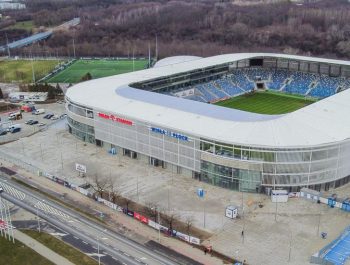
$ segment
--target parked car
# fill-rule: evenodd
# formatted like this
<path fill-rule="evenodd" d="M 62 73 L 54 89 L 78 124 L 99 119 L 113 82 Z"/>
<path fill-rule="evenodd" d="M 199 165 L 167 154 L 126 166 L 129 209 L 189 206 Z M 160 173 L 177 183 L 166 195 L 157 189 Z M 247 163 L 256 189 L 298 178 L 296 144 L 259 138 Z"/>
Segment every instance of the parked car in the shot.
<path fill-rule="evenodd" d="M 25 124 L 30 124 L 35 120 L 32 119 L 30 119 L 26 121 Z"/>
<path fill-rule="evenodd" d="M 7 134 L 7 130 L 3 129 L 1 129 L 0 132 L 0 136 L 5 135 Z"/>
<path fill-rule="evenodd" d="M 47 125 L 44 123 L 38 123 L 37 126 L 41 127 Z"/>
<path fill-rule="evenodd" d="M 0 187 L 0 193 L 3 193 L 4 191 L 2 187 Z"/>
<path fill-rule="evenodd" d="M 51 113 L 47 114 L 42 118 L 49 119 L 50 119 L 55 115 Z"/>
<path fill-rule="evenodd" d="M 45 109 L 38 109 L 34 111 L 34 113 L 32 111 L 32 114 L 38 115 L 43 114 L 45 113 Z"/>
<path fill-rule="evenodd" d="M 21 131 L 21 128 L 19 127 L 15 127 L 17 128 L 13 128 L 9 131 L 12 133 L 16 133 Z"/>
<path fill-rule="evenodd" d="M 29 125 L 33 125 L 38 124 L 38 121 L 37 120 L 33 120 L 29 123 L 27 124 Z"/>
<path fill-rule="evenodd" d="M 68 114 L 63 113 L 65 114 L 60 115 L 60 119 L 62 119 L 68 116 L 66 115 Z"/>
<path fill-rule="evenodd" d="M 15 125 L 10 125 L 7 130 L 7 131 L 12 132 L 12 130 L 19 128 L 20 130 L 21 126 L 20 124 L 13 124 Z"/>
<path fill-rule="evenodd" d="M 54 120 L 60 119 L 59 118 L 59 116 L 58 115 L 54 115 L 49 119 Z"/>

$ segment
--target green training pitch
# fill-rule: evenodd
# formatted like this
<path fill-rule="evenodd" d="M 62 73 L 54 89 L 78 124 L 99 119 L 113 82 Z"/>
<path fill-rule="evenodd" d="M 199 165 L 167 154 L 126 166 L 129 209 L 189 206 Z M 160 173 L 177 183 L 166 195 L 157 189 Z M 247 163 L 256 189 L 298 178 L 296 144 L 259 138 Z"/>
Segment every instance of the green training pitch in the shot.
<path fill-rule="evenodd" d="M 49 83 L 76 83 L 80 81 L 82 77 L 88 73 L 90 73 L 93 79 L 98 78 L 120 74 L 144 69 L 147 63 L 147 60 L 134 60 L 134 64 L 132 60 L 78 60 L 62 71 L 58 73 L 47 81 Z"/>
<path fill-rule="evenodd" d="M 291 112 L 304 107 L 316 101 L 315 99 L 305 98 L 301 96 L 287 94 L 275 92 L 265 91 L 267 92 L 256 92 L 238 96 L 215 104 L 224 107 L 232 108 L 255 113 L 275 115 L 278 114 L 283 114 Z"/>
<path fill-rule="evenodd" d="M 0 82 L 7 83 L 15 82 L 24 83 L 28 83 L 33 82 L 33 70 L 35 75 L 35 79 L 38 80 L 43 77 L 50 72 L 55 68 L 55 66 L 59 64 L 59 60 L 39 60 L 35 61 L 27 60 L 5 60 L 0 62 Z"/>

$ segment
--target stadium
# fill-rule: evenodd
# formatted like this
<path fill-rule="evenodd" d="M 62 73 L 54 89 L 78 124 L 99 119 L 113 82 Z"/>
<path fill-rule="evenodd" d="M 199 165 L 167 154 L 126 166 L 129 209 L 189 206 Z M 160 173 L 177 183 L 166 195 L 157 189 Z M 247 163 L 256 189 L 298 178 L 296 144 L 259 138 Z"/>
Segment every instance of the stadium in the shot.
<path fill-rule="evenodd" d="M 68 89 L 66 96 L 69 132 L 82 140 L 95 144 L 113 154 L 120 153 L 126 156 L 148 162 L 151 166 L 158 166 L 177 174 L 182 174 L 215 185 L 234 190 L 253 192 L 264 192 L 270 188 L 281 188 L 297 192 L 302 186 L 321 191 L 338 187 L 350 182 L 350 89 L 350 62 L 344 61 L 280 54 L 254 53 L 215 56 L 206 58 L 188 57 L 161 60 L 152 68 L 80 83 Z M 258 101 L 255 96 L 264 95 Z"/>

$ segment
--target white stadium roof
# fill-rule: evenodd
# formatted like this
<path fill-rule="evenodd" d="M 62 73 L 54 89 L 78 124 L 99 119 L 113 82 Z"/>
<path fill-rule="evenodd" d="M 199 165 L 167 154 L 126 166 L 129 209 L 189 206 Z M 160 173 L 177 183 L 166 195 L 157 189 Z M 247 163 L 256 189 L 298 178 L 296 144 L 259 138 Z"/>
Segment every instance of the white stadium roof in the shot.
<path fill-rule="evenodd" d="M 168 57 L 160 60 L 156 62 L 154 66 L 152 67 L 158 68 L 156 67 L 161 67 L 169 65 L 191 61 L 199 59 L 203 58 L 202 57 L 194 56 L 171 56 L 173 57 Z"/>
<path fill-rule="evenodd" d="M 149 122 L 160 127 L 164 127 L 190 134 L 227 143 L 253 146 L 282 147 L 302 147 L 324 145 L 344 140 L 350 137 L 350 89 L 344 91 L 288 114 L 273 116 L 249 113 L 232 109 L 223 109 L 223 107 L 206 104 L 160 94 L 138 90 L 128 87 L 129 84 L 189 71 L 192 70 L 240 60 L 258 57 L 271 57 L 302 60 L 310 62 L 320 62 L 343 65 L 350 65 L 348 61 L 331 60 L 325 59 L 281 54 L 241 53 L 215 56 L 181 63 L 98 79 L 78 84 L 68 89 L 66 95 L 72 102 L 110 113 L 116 113 L 127 118 Z M 174 105 L 174 99 L 176 103 L 176 109 Z"/>

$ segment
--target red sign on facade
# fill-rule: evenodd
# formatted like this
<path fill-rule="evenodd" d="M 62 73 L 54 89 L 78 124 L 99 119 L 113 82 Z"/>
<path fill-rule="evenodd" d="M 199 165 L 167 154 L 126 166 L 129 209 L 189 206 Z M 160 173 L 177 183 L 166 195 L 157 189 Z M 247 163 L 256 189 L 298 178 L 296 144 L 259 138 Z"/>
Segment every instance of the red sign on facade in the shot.
<path fill-rule="evenodd" d="M 148 218 L 144 216 L 141 216 L 141 220 L 139 220 L 143 223 L 148 224 Z"/>
<path fill-rule="evenodd" d="M 141 216 L 139 213 L 135 212 L 134 213 L 134 218 L 138 220 L 140 220 Z"/>
<path fill-rule="evenodd" d="M 133 122 L 129 120 L 115 116 L 116 115 L 112 115 L 101 113 L 99 111 L 98 116 L 101 118 L 111 120 L 115 122 L 121 123 L 127 125 L 132 126 L 133 124 Z"/>

